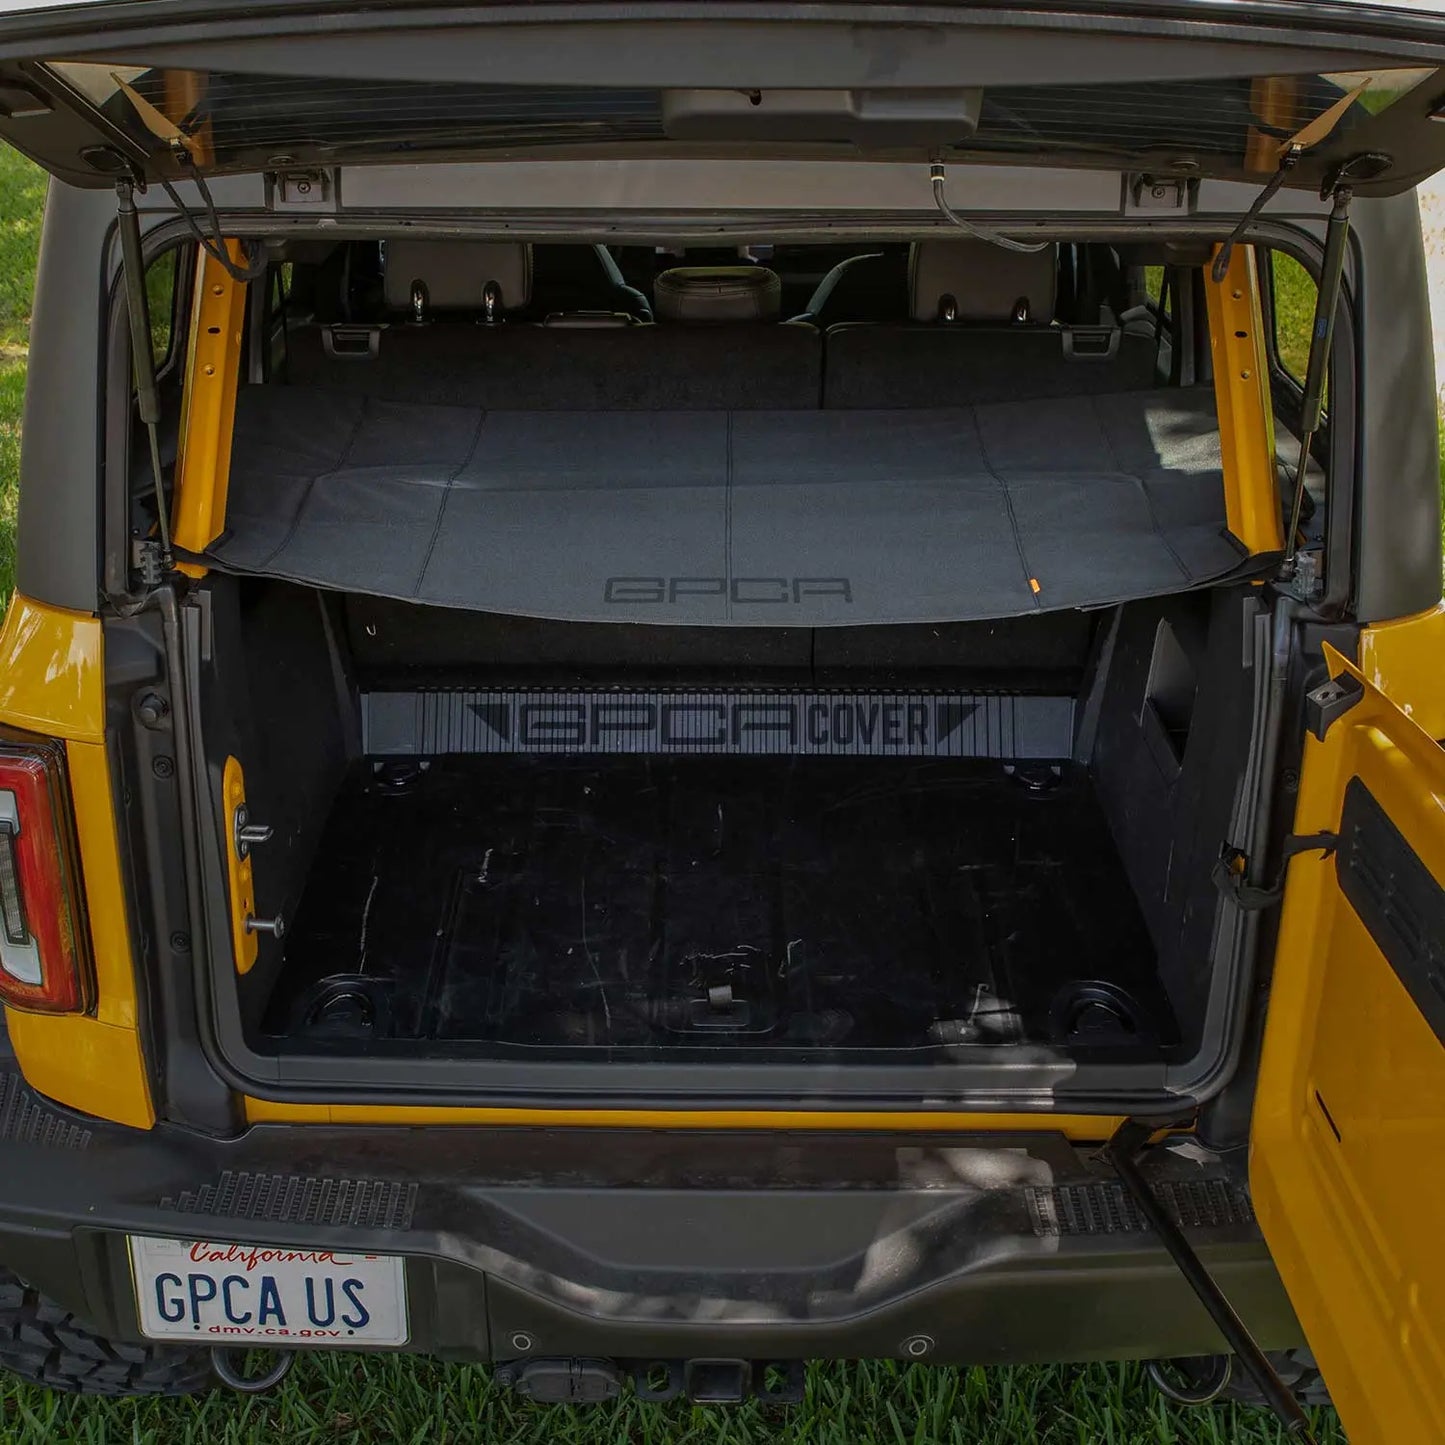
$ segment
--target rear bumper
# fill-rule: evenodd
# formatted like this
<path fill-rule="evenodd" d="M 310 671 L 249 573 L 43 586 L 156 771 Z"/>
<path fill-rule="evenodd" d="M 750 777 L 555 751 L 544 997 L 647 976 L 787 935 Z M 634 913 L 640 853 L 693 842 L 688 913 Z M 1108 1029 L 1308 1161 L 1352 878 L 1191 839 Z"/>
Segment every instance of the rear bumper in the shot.
<path fill-rule="evenodd" d="M 1205 1353 L 1221 1348 L 1217 1334 L 1159 1244 L 1088 1155 L 1057 1135 L 846 1135 L 538 1129 L 257 1127 L 223 1142 L 160 1126 L 148 1134 L 60 1113 L 10 1078 L 0 1116 L 0 1261 L 113 1338 L 140 1338 L 125 1237 L 128 1233 L 405 1254 L 413 1350 L 465 1360 L 568 1356 L 773 1359 L 893 1357 L 980 1364 Z M 1240 1189 L 1217 1162 L 1158 1151 L 1150 1166 L 1154 1181 L 1178 1207 L 1200 1252 L 1266 1348 L 1296 1346 L 1302 1337 Z"/>

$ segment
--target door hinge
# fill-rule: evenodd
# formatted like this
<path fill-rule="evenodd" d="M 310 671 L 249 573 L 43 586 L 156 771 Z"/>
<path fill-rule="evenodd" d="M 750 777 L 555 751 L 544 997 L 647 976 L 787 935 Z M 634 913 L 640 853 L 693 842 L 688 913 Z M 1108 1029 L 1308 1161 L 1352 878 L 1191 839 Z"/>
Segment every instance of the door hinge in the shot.
<path fill-rule="evenodd" d="M 1364 685 L 1347 671 L 1337 677 L 1329 680 L 1307 693 L 1304 702 L 1304 721 L 1309 732 L 1322 743 L 1330 726 L 1359 702 L 1364 695 Z"/>
<path fill-rule="evenodd" d="M 1243 912 L 1262 911 L 1278 904 L 1283 900 L 1289 861 L 1300 854 L 1318 851 L 1326 858 L 1333 855 L 1339 844 L 1339 836 L 1331 831 L 1307 835 L 1290 835 L 1284 840 L 1280 867 L 1274 881 L 1268 885 L 1251 884 L 1247 881 L 1249 864 L 1248 856 L 1230 844 L 1224 847 L 1211 875 L 1216 888 Z"/>
<path fill-rule="evenodd" d="M 160 586 L 169 568 L 170 558 L 160 542 L 152 537 L 133 540 L 132 551 L 132 565 L 139 574 L 143 588 L 153 588 Z"/>

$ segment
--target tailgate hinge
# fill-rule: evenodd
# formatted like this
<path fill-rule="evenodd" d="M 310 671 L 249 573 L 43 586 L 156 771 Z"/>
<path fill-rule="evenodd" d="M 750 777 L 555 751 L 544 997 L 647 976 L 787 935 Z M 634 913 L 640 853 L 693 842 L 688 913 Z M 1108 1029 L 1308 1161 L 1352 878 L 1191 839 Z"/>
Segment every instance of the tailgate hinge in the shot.
<path fill-rule="evenodd" d="M 1307 835 L 1290 835 L 1284 840 L 1280 867 L 1274 881 L 1264 886 L 1248 883 L 1248 856 L 1239 849 L 1226 844 L 1211 874 L 1216 888 L 1243 912 L 1261 911 L 1277 905 L 1283 899 L 1289 862 L 1296 855 L 1318 851 L 1326 858 L 1334 854 L 1339 844 L 1339 836 L 1331 831 Z"/>
<path fill-rule="evenodd" d="M 1139 1166 L 1139 1159 L 1160 1131 L 1157 1124 L 1130 1118 L 1122 1123 L 1102 1150 L 1102 1156 L 1114 1169 L 1124 1187 L 1153 1228 L 1189 1286 L 1214 1321 L 1229 1348 L 1262 1393 L 1267 1404 L 1279 1420 L 1287 1437 L 1304 1445 L 1316 1445 L 1316 1440 L 1301 1404 L 1281 1378 L 1194 1249 L 1179 1224 L 1155 1194 Z"/>
<path fill-rule="evenodd" d="M 148 589 L 159 587 L 164 579 L 171 560 L 160 542 L 154 538 L 134 538 L 132 545 L 132 567 L 139 574 L 142 586 Z"/>

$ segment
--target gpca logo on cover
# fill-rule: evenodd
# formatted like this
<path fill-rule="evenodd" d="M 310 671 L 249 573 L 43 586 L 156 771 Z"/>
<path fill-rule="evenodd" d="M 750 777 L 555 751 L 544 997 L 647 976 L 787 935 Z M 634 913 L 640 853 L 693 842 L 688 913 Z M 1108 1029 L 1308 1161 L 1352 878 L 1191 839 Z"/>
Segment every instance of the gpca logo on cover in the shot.
<path fill-rule="evenodd" d="M 1067 755 L 1072 733 L 1073 701 L 1070 697 L 950 693 L 873 693 L 771 690 L 438 690 L 364 694 L 362 698 L 366 750 L 373 755 L 414 756 L 465 753 L 682 753 L 758 755 L 792 754 L 866 756 L 1053 758 Z"/>
<path fill-rule="evenodd" d="M 303 1340 L 308 1345 L 403 1344 L 408 1338 L 403 1260 L 398 1257 L 346 1251 L 303 1249 L 221 1242 L 133 1237 L 129 1244 L 144 1334 L 157 1339 L 224 1339 L 228 1342 Z"/>

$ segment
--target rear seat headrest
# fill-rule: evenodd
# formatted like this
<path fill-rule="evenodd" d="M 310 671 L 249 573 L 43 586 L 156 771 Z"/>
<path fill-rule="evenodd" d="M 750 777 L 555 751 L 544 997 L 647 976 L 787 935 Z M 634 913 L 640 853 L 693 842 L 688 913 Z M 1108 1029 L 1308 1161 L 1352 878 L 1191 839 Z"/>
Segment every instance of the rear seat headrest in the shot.
<path fill-rule="evenodd" d="M 654 309 L 658 320 L 712 323 L 776 320 L 780 314 L 782 293 L 780 278 L 771 269 L 755 266 L 730 266 L 726 267 L 686 267 L 669 269 L 658 275 L 654 284 Z"/>
<path fill-rule="evenodd" d="M 950 308 L 959 321 L 1005 324 L 1017 318 L 1048 324 L 1054 317 L 1057 282 L 1057 247 L 1033 253 L 1013 252 L 984 241 L 963 238 L 916 243 L 910 255 L 911 314 L 915 321 L 936 321 Z M 1026 317 L 1019 317 L 1020 303 L 1026 303 Z"/>
<path fill-rule="evenodd" d="M 501 291 L 501 309 L 507 311 L 528 305 L 532 297 L 532 248 L 526 244 L 451 240 L 390 239 L 385 243 L 384 294 L 387 309 L 402 310 L 410 307 L 413 282 L 420 280 L 426 288 L 429 310 L 482 310 L 484 289 L 493 282 Z"/>

